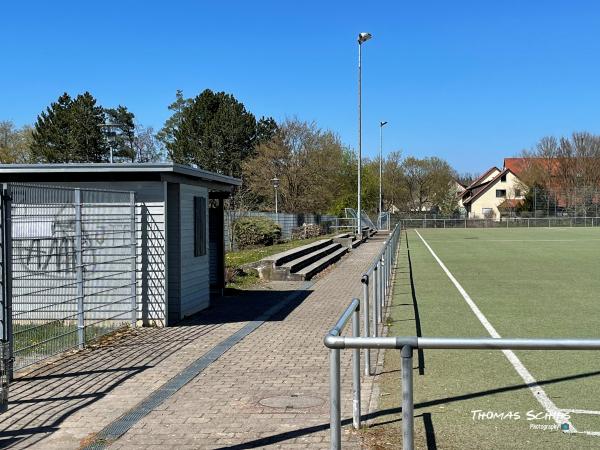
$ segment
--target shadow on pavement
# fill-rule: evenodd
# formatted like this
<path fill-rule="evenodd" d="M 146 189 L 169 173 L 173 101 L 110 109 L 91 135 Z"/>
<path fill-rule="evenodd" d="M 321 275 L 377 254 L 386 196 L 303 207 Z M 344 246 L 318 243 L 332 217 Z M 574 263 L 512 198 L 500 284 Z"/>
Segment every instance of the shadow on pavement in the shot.
<path fill-rule="evenodd" d="M 192 342 L 201 339 L 225 324 L 257 320 L 263 314 L 279 302 L 286 301 L 286 305 L 267 320 L 278 321 L 285 319 L 310 294 L 310 290 L 265 290 L 239 291 L 230 296 L 211 299 L 212 306 L 206 310 L 185 319 L 175 326 L 166 328 L 148 328 L 124 329 L 106 337 L 90 348 L 77 352 L 67 353 L 58 358 L 39 365 L 27 373 L 16 374 L 16 378 L 10 385 L 8 413 L 2 414 L 0 424 L 0 448 L 6 448 L 14 445 L 31 446 L 58 430 L 62 422 L 103 398 L 122 383 L 157 365 Z M 122 399 L 119 405 L 123 410 L 118 415 L 122 414 L 143 398 L 137 398 L 133 400 Z M 98 413 L 86 413 L 87 423 L 102 414 Z M 157 389 L 155 378 L 149 389 Z M 99 429 L 89 429 L 90 434 Z M 293 295 L 291 300 L 285 299 Z"/>

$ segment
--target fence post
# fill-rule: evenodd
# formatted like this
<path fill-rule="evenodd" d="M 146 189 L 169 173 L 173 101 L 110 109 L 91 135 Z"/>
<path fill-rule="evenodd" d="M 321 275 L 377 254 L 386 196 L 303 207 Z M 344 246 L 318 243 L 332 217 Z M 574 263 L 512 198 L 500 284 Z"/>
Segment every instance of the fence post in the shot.
<path fill-rule="evenodd" d="M 11 199 L 7 183 L 3 184 L 1 195 L 1 219 L 2 233 L 1 237 L 2 241 L 2 305 L 0 313 L 2 321 L 1 322 L 0 349 L 2 361 L 0 361 L 0 412 L 7 409 L 9 383 L 13 378 L 13 347 L 12 310 L 12 240 Z"/>
<path fill-rule="evenodd" d="M 82 227 L 81 194 L 81 190 L 77 187 L 74 191 L 75 215 L 75 244 L 76 266 L 77 303 L 77 313 L 78 323 L 77 327 L 78 337 L 78 344 L 79 348 L 83 348 L 85 344 L 84 295 L 83 274 L 83 250 Z"/>
<path fill-rule="evenodd" d="M 130 221 L 131 231 L 130 235 L 131 243 L 131 256 L 132 260 L 131 267 L 131 307 L 132 309 L 131 326 L 135 328 L 137 321 L 137 275 L 136 271 L 137 267 L 137 247 L 136 224 L 135 215 L 136 211 L 135 192 L 131 191 L 130 194 Z"/>
<path fill-rule="evenodd" d="M 330 448 L 333 450 L 341 450 L 341 413 L 340 398 L 341 394 L 340 381 L 340 349 L 330 349 L 330 432 Z"/>
<path fill-rule="evenodd" d="M 413 382 L 413 348 L 409 345 L 405 345 L 401 351 L 401 355 L 402 395 L 402 421 L 403 441 L 402 439 L 403 450 L 413 450 L 414 446 L 414 438 L 413 434 L 414 422 Z"/>
<path fill-rule="evenodd" d="M 361 348 L 353 348 L 352 363 L 353 393 L 353 423 L 354 429 L 360 429 L 361 421 L 361 401 L 360 356 Z M 352 332 L 354 337 L 360 337 L 360 301 L 352 315 Z"/>
<path fill-rule="evenodd" d="M 378 336 L 378 313 L 380 293 L 379 268 L 379 262 L 377 262 L 373 269 L 373 292 L 374 296 L 373 305 L 373 309 L 372 313 L 373 317 L 373 336 L 376 337 Z"/>
<path fill-rule="evenodd" d="M 361 279 L 363 286 L 363 310 L 364 326 L 363 335 L 366 337 L 370 337 L 370 317 L 369 310 L 370 306 L 369 301 L 369 274 L 364 274 Z M 367 376 L 371 375 L 370 362 L 370 349 L 365 347 L 365 375 Z"/>
<path fill-rule="evenodd" d="M 385 260 L 384 254 L 382 254 L 380 260 L 380 276 L 381 286 L 380 284 L 381 293 L 378 306 L 378 313 L 377 315 L 378 319 L 378 323 L 382 323 L 382 307 L 386 294 L 385 271 L 386 273 Z"/>
<path fill-rule="evenodd" d="M 384 275 L 385 269 L 382 256 L 380 257 L 379 264 L 379 287 L 380 293 L 379 291 L 378 314 L 378 323 L 381 323 L 381 306 L 385 297 L 385 286 L 384 279 L 385 281 Z"/>

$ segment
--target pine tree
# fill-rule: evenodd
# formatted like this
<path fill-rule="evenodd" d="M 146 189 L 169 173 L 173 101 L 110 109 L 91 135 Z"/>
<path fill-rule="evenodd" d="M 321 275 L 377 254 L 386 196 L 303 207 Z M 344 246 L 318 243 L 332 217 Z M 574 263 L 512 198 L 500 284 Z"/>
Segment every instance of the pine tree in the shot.
<path fill-rule="evenodd" d="M 105 119 L 105 110 L 97 104 L 96 100 L 88 91 L 72 99 L 66 92 L 62 95 L 43 112 L 38 116 L 32 136 L 33 140 L 31 148 L 32 158 L 35 162 L 59 163 L 80 162 L 107 162 L 109 158 L 109 149 L 103 126 Z"/>
<path fill-rule="evenodd" d="M 96 99 L 88 92 L 77 96 L 72 103 L 69 116 L 70 120 L 69 141 L 74 155 L 73 162 L 107 162 L 109 159 L 109 149 L 106 143 L 106 139 L 102 129 L 105 120 L 103 107 L 96 105 Z"/>
<path fill-rule="evenodd" d="M 259 133 L 255 116 L 246 110 L 243 104 L 235 99 L 232 95 L 207 89 L 193 99 L 185 100 L 179 90 L 176 102 L 169 107 L 174 113 L 160 133 L 161 139 L 165 144 L 171 159 L 177 163 L 192 165 L 211 171 L 232 176 L 241 176 L 241 163 L 254 153 Z M 274 127 L 272 119 L 262 119 L 260 133 L 272 135 Z"/>
<path fill-rule="evenodd" d="M 128 111 L 126 107 L 119 105 L 117 108 L 105 109 L 106 119 L 107 123 L 116 125 L 109 129 L 116 134 L 106 141 L 108 141 L 109 149 L 112 148 L 114 162 L 134 162 L 136 158 L 135 141 L 135 133 L 134 114 Z"/>
<path fill-rule="evenodd" d="M 37 117 L 33 132 L 33 141 L 31 147 L 32 158 L 34 162 L 42 162 L 55 163 L 72 161 L 74 157 L 70 141 L 70 129 L 71 123 L 70 116 L 72 101 L 71 97 L 66 93 L 61 96 Z"/>

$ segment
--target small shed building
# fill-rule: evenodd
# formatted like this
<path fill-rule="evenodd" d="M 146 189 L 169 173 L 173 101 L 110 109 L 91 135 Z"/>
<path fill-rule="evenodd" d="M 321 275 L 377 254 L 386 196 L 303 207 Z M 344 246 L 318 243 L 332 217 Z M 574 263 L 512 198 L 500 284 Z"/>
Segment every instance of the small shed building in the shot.
<path fill-rule="evenodd" d="M 173 163 L 121 163 L 117 164 L 22 164 L 0 165 L 0 183 L 11 183 L 133 191 L 136 197 L 137 281 L 138 320 L 145 324 L 164 326 L 173 324 L 209 306 L 211 294 L 220 292 L 224 286 L 225 279 L 224 258 L 224 215 L 223 200 L 229 196 L 233 188 L 242 184 L 239 179 Z"/>

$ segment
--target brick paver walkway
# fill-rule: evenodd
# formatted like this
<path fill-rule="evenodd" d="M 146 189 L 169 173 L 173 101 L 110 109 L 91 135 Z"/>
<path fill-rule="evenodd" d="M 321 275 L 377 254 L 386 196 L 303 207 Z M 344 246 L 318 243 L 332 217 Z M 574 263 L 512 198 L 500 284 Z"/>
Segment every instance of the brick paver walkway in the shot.
<path fill-rule="evenodd" d="M 352 298 L 361 294 L 360 276 L 380 249 L 385 237 L 376 237 L 347 256 L 305 292 L 230 349 L 191 381 L 144 417 L 109 448 L 113 449 L 155 448 L 199 449 L 212 448 L 258 448 L 268 446 L 287 448 L 327 448 L 329 439 L 328 354 L 323 344 L 323 337 Z M 264 290 L 248 292 L 241 296 L 221 300 L 212 308 L 176 327 L 163 329 L 149 328 L 133 330 L 107 345 L 77 353 L 34 371 L 11 385 L 9 412 L 0 417 L 0 447 L 25 448 L 78 448 L 94 441 L 94 435 L 129 410 L 216 345 L 270 308 L 292 291 L 300 288 L 301 283 L 270 283 Z M 350 351 L 342 353 L 342 415 L 347 418 L 351 413 Z M 302 402 L 311 401 L 312 407 L 298 408 L 263 406 L 265 400 L 281 396 Z M 368 404 L 371 392 L 370 378 L 363 385 L 363 412 Z M 346 431 L 344 448 L 360 448 L 360 443 Z"/>

